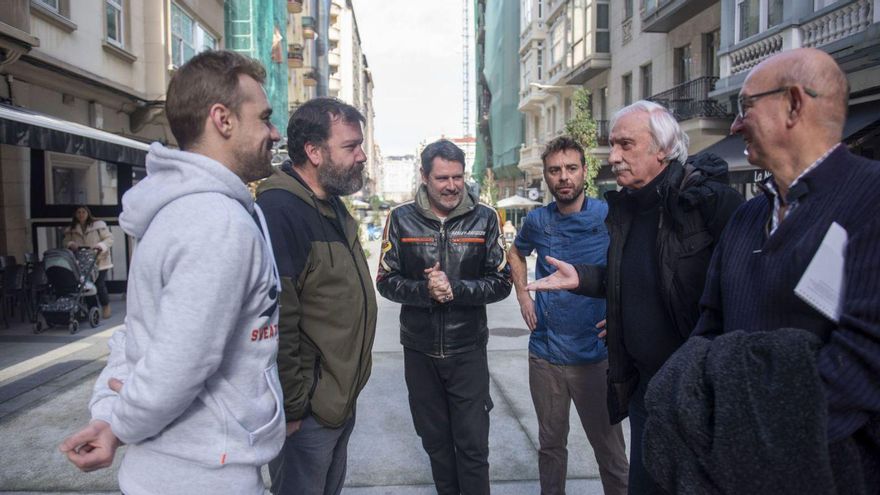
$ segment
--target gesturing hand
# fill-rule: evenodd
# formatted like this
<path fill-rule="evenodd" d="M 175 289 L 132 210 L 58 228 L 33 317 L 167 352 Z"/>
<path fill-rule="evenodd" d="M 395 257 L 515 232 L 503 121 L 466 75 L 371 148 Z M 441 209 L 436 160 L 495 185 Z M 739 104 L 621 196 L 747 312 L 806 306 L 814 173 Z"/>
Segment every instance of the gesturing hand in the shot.
<path fill-rule="evenodd" d="M 579 278 L 577 272 L 573 266 L 568 263 L 546 255 L 545 259 L 551 265 L 557 268 L 557 271 L 550 275 L 535 281 L 527 285 L 526 289 L 530 291 L 570 290 L 578 287 L 579 283 Z"/>

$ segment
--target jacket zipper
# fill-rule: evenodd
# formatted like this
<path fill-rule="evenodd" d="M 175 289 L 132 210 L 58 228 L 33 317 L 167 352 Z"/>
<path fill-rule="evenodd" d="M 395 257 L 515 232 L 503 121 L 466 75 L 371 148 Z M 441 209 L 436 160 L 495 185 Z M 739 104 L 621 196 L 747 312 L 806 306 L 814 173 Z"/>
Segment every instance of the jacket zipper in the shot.
<path fill-rule="evenodd" d="M 440 250 L 439 254 L 440 262 L 440 269 L 445 270 L 447 260 L 446 257 L 446 231 L 445 218 L 440 223 L 440 230 L 439 234 L 440 238 Z M 445 321 L 446 307 L 441 305 L 439 313 L 440 315 L 440 357 L 445 359 L 445 354 L 444 350 L 445 346 Z"/>
<path fill-rule="evenodd" d="M 310 401 L 311 400 L 317 387 L 317 386 L 322 374 L 321 369 L 321 355 L 317 353 L 313 369 L 313 380 L 308 396 Z"/>
<path fill-rule="evenodd" d="M 355 392 L 359 385 L 362 375 L 364 352 L 366 345 L 366 340 L 368 321 L 368 297 L 363 277 L 361 273 L 356 254 L 348 243 L 347 237 L 343 233 L 343 237 L 355 267 L 362 291 L 363 303 L 363 326 L 361 346 L 358 359 L 358 365 L 352 387 L 349 393 L 349 397 L 346 404 L 346 410 L 351 409 L 355 396 Z M 355 243 L 360 247 L 359 238 Z"/>

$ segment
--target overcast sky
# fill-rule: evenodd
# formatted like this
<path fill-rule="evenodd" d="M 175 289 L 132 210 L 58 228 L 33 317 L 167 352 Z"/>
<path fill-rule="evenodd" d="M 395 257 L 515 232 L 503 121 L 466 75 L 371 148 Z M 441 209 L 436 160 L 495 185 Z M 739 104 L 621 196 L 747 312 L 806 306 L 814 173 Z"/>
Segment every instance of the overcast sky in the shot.
<path fill-rule="evenodd" d="M 415 153 L 419 142 L 443 134 L 453 137 L 462 136 L 462 0 L 352 0 L 364 52 L 373 75 L 376 139 L 384 156 Z M 471 74 L 471 130 L 474 121 L 473 78 Z M 471 46 L 473 46 L 473 35 L 471 30 Z M 473 59 L 473 47 L 469 58 Z"/>

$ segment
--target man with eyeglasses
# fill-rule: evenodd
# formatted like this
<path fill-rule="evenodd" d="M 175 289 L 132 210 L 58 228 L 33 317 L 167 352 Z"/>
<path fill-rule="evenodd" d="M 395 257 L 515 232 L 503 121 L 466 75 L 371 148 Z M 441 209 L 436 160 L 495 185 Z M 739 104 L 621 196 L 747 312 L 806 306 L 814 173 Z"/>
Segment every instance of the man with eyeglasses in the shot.
<path fill-rule="evenodd" d="M 786 493 L 875 493 L 880 485 L 880 167 L 880 163 L 851 154 L 841 141 L 848 104 L 848 80 L 831 56 L 818 49 L 796 49 L 776 55 L 756 66 L 744 81 L 739 98 L 739 112 L 730 131 L 743 137 L 749 162 L 773 174 L 762 186 L 764 193 L 736 210 L 714 251 L 701 304 L 701 316 L 693 335 L 714 337 L 713 341 L 692 337 L 653 382 L 647 398 L 652 419 L 647 426 L 646 454 L 659 461 L 651 468 L 656 480 L 673 492 L 681 488 L 681 473 L 694 472 L 688 468 L 722 457 L 725 446 L 750 458 L 706 470 L 716 492 L 781 493 L 772 487 L 785 487 Z M 670 434 L 680 410 L 686 407 L 691 418 L 700 417 L 700 407 L 688 407 L 689 400 L 676 392 L 698 375 L 701 386 L 711 385 L 712 395 L 704 398 L 705 411 L 713 418 L 705 433 L 715 440 L 708 453 L 700 446 L 676 460 L 668 460 L 681 436 Z M 750 399 L 735 403 L 725 393 L 748 383 Z M 731 416 L 739 434 L 723 438 L 724 424 Z M 787 462 L 764 462 L 776 455 Z M 685 435 L 695 439 L 700 433 L 692 429 Z M 700 394 L 689 388 L 691 398 Z"/>

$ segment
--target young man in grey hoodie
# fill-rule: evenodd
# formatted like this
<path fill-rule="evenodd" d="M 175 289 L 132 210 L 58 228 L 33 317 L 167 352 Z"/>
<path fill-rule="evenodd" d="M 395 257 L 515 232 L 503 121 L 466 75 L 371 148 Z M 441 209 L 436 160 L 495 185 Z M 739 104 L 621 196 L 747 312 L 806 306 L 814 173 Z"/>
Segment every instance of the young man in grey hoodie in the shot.
<path fill-rule="evenodd" d="M 279 452 L 285 437 L 281 390 L 276 367 L 279 281 L 263 215 L 255 205 L 245 183 L 269 176 L 272 144 L 281 138 L 269 119 L 271 111 L 262 85 L 266 72 L 258 62 L 233 52 L 211 51 L 197 55 L 174 74 L 167 93 L 166 113 L 180 152 L 154 142 L 146 159 L 147 176 L 124 196 L 120 225 L 139 242 L 129 273 L 126 325 L 112 336 L 107 366 L 98 378 L 90 405 L 92 422 L 63 442 L 59 449 L 84 472 L 109 466 L 120 443 L 128 445 L 119 470 L 120 489 L 128 495 L 214 493 L 261 494 L 265 492 L 259 469 Z"/>

